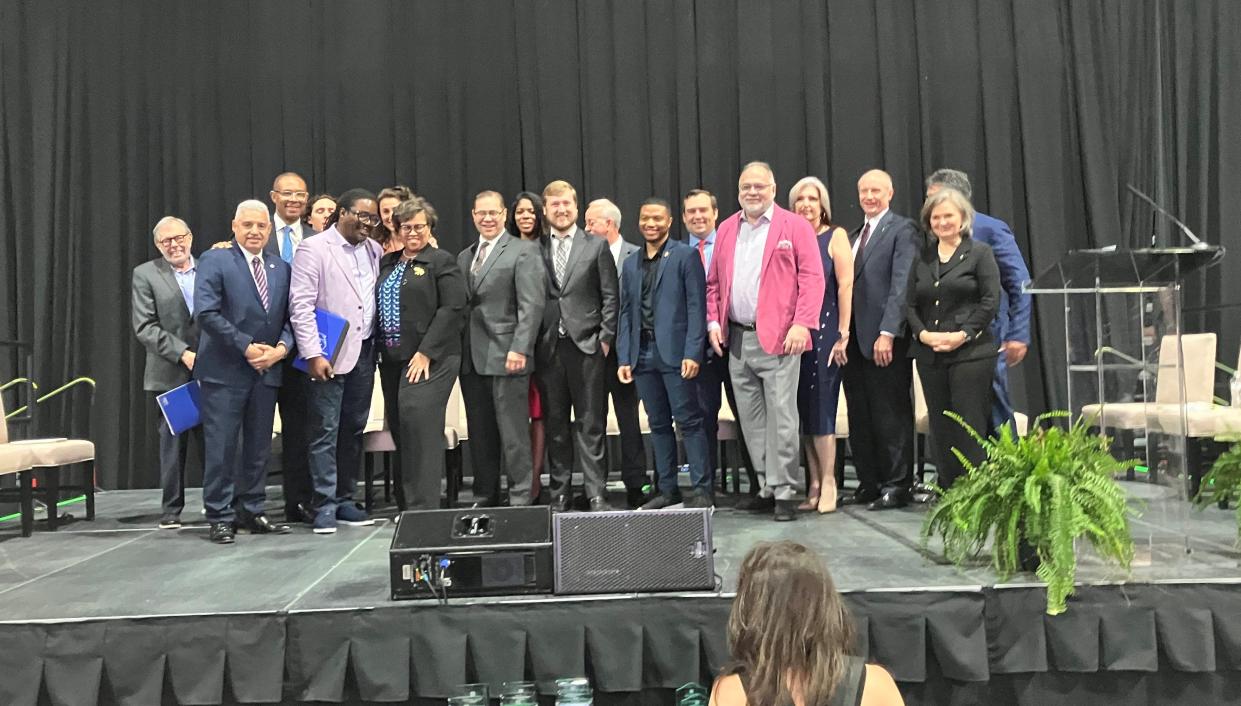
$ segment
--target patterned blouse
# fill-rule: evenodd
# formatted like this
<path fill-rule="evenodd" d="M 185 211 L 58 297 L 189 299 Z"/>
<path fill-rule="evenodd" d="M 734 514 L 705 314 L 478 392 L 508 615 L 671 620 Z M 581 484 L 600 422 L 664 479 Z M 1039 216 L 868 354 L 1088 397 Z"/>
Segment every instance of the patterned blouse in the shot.
<path fill-rule="evenodd" d="M 383 345 L 390 349 L 396 349 L 400 344 L 401 286 L 404 280 L 405 273 L 412 260 L 400 260 L 393 269 L 387 278 L 380 283 L 377 294 L 379 322 L 379 334 Z"/>

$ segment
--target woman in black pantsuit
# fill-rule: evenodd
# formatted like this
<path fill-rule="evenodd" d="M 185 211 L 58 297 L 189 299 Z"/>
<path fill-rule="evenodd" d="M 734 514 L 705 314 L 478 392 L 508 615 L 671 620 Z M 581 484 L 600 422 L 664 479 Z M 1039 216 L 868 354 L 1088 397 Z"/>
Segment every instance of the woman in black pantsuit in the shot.
<path fill-rule="evenodd" d="M 975 211 L 966 197 L 956 190 L 943 188 L 927 198 L 921 213 L 922 226 L 932 237 L 912 267 L 907 295 L 907 318 L 915 340 L 909 354 L 916 360 L 928 408 L 940 486 L 946 490 L 965 470 L 951 449 L 959 449 L 973 464 L 982 461 L 982 449 L 957 422 L 943 415 L 945 410 L 956 412 L 974 429 L 985 432 L 992 405 L 992 381 L 997 345 L 989 327 L 998 310 L 1000 286 L 998 268 L 990 247 L 969 237 Z"/>
<path fill-rule="evenodd" d="M 440 505 L 440 482 L 445 473 L 443 434 L 446 406 L 460 367 L 461 337 L 467 294 L 464 278 L 453 255 L 430 245 L 436 220 L 434 209 L 423 199 L 413 199 L 399 203 L 393 213 L 394 234 L 404 242 L 404 249 L 386 254 L 381 261 L 377 290 L 378 331 L 381 355 L 380 369 L 385 399 L 385 412 L 397 449 L 401 509 L 437 509 Z"/>

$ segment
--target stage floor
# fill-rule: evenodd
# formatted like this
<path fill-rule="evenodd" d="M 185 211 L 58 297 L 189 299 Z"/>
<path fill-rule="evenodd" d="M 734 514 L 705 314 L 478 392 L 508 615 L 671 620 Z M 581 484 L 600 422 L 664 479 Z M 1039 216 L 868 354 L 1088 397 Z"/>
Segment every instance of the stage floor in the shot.
<path fill-rule="evenodd" d="M 0 622 L 67 621 L 86 619 L 257 612 L 270 613 L 366 608 L 388 605 L 387 551 L 394 527 L 390 511 L 371 527 L 342 527 L 336 535 L 320 536 L 301 525 L 285 536 L 239 536 L 235 545 L 225 548 L 208 543 L 205 522 L 190 522 L 181 530 L 157 530 L 154 525 L 159 515 L 158 491 L 108 491 L 97 496 L 97 520 L 69 522 L 55 533 L 40 529 L 29 539 L 18 536 L 16 520 L 0 526 Z M 878 513 L 850 507 L 829 515 L 803 513 L 792 523 L 775 523 L 770 518 L 731 509 L 734 497 L 722 496 L 713 520 L 716 563 L 724 594 L 734 591 L 741 559 L 754 542 L 789 538 L 813 547 L 827 558 L 840 591 L 974 590 L 997 585 L 995 574 L 985 565 L 960 570 L 941 561 L 934 542 L 923 552 L 918 535 L 926 510 L 920 506 Z M 1211 508 L 1198 513 L 1169 498 L 1162 487 L 1130 482 L 1128 489 L 1142 515 L 1132 523 L 1139 550 L 1131 574 L 1103 566 L 1083 551 L 1079 583 L 1241 582 L 1241 554 L 1235 547 L 1234 512 Z M 190 490 L 183 520 L 196 520 L 201 506 L 197 490 Z M 1011 585 L 1029 585 L 1034 577 L 1018 575 Z M 499 599 L 454 599 L 454 603 L 495 602 Z M 1192 538 L 1187 544 L 1178 527 L 1187 527 Z M 81 505 L 61 509 L 81 516 Z M 547 597 L 504 598 L 529 602 Z"/>

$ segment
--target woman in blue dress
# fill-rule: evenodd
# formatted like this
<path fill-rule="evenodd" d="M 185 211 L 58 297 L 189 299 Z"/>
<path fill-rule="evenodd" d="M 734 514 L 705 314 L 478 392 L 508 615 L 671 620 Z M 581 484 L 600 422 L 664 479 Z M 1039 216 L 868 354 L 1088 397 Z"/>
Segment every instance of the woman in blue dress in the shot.
<path fill-rule="evenodd" d="M 845 350 L 849 334 L 852 301 L 853 269 L 852 251 L 845 229 L 832 224 L 830 202 L 826 186 L 816 177 L 808 176 L 797 182 L 789 193 L 789 209 L 807 219 L 817 232 L 825 279 L 825 290 L 818 330 L 812 332 L 812 347 L 802 355 L 798 394 L 798 404 L 803 442 L 809 477 L 806 501 L 798 508 L 826 513 L 835 511 L 837 498 L 835 475 L 836 448 L 835 439 L 836 413 L 841 382 L 840 369 L 846 361 Z"/>

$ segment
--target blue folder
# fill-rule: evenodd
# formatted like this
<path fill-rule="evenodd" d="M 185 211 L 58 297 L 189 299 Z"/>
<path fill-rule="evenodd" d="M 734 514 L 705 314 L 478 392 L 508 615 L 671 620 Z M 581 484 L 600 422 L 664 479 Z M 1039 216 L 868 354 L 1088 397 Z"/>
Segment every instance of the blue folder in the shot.
<path fill-rule="evenodd" d="M 177 435 L 200 424 L 200 390 L 198 381 L 192 381 L 157 396 L 159 407 L 172 434 Z"/>
<path fill-rule="evenodd" d="M 315 309 L 315 316 L 320 346 L 324 356 L 334 366 L 345 340 L 349 325 L 347 320 L 333 313 L 320 309 Z M 299 355 L 292 365 L 303 372 L 308 372 L 307 360 Z"/>

